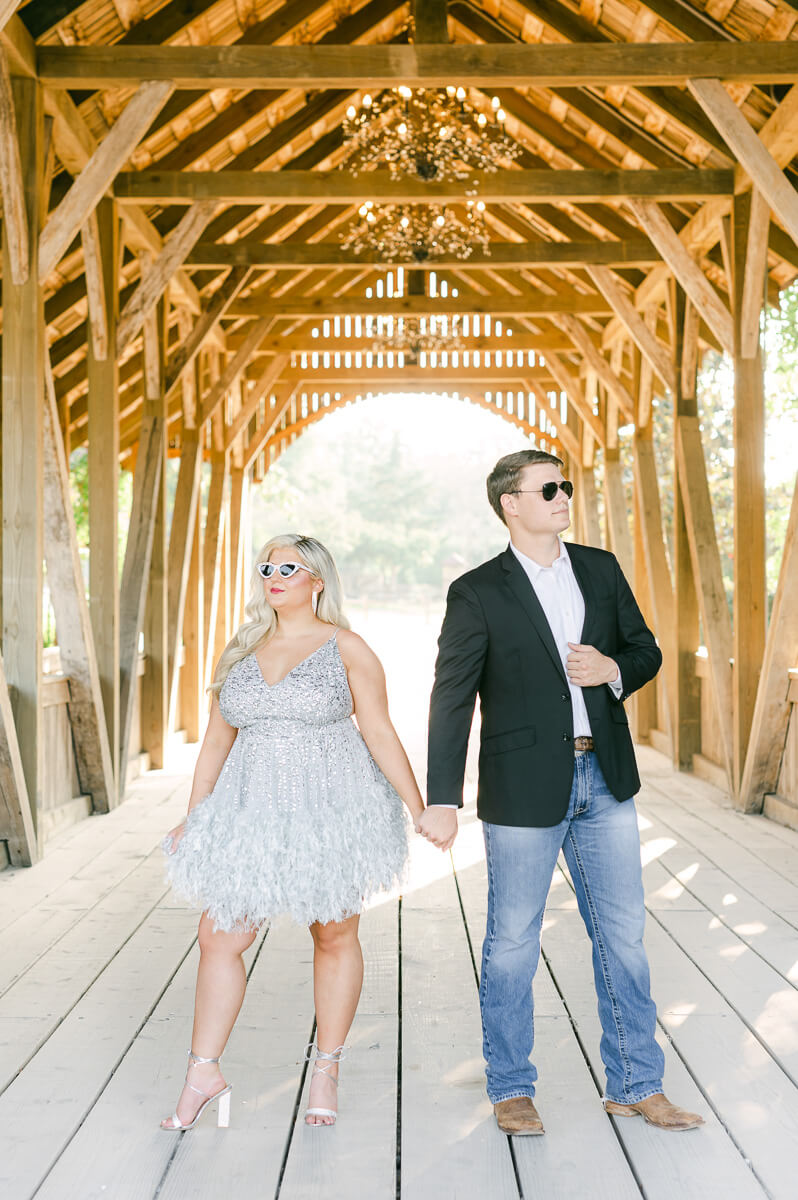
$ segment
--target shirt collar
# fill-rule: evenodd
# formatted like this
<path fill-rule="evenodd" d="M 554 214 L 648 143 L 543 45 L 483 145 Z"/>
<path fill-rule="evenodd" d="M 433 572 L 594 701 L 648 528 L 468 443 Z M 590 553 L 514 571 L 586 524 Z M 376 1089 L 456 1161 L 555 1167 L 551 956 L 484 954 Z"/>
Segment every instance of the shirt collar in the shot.
<path fill-rule="evenodd" d="M 558 537 L 560 552 L 558 558 L 553 561 L 551 568 L 546 568 L 519 550 L 511 540 L 510 549 L 524 568 L 530 578 L 536 579 L 541 572 L 547 570 L 566 569 L 570 562 L 566 544 L 561 537 Z"/>

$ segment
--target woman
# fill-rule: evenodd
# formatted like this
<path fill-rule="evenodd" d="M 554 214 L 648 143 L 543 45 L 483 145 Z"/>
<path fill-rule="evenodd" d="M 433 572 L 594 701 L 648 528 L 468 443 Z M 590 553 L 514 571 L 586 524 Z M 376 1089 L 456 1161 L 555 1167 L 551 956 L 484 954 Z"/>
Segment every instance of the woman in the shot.
<path fill-rule="evenodd" d="M 203 908 L 198 937 L 200 950 L 193 1033 L 186 1080 L 175 1114 L 160 1124 L 165 1131 L 189 1129 L 212 1100 L 218 1100 L 220 1126 L 228 1124 L 230 1093 L 218 1063 L 243 1001 L 246 977 L 242 956 L 263 922 L 284 912 L 309 927 L 314 943 L 314 994 L 317 1023 L 316 1043 L 307 1049 L 314 1058 L 306 1123 L 327 1126 L 336 1123 L 338 1066 L 359 999 L 363 967 L 357 927 L 365 898 L 399 879 L 407 857 L 406 826 L 400 796 L 416 822 L 424 808 L 410 764 L 389 718 L 383 668 L 362 638 L 350 631 L 343 615 L 340 580 L 330 553 L 316 539 L 290 534 L 272 538 L 259 553 L 246 620 L 222 654 L 216 672 L 208 727 L 197 762 L 187 817 L 165 840 L 170 878 L 175 889 Z"/>

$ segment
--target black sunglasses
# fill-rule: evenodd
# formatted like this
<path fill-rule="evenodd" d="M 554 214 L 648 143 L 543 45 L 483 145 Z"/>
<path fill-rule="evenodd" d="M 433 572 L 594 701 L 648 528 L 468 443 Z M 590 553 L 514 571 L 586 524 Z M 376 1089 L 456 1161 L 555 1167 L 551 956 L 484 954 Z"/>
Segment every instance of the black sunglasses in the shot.
<path fill-rule="evenodd" d="M 545 501 L 552 501 L 556 496 L 558 489 L 562 490 L 565 495 L 569 499 L 573 496 L 574 486 L 570 480 L 563 480 L 561 481 L 551 481 L 547 482 L 539 489 L 516 489 L 510 494 L 540 493 Z"/>

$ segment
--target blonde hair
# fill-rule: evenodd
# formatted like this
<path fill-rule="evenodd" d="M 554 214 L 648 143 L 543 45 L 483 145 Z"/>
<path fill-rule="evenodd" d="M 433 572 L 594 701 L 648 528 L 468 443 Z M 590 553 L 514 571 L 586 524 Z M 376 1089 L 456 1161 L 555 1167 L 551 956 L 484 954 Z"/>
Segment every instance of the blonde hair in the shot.
<path fill-rule="evenodd" d="M 266 642 L 275 634 L 278 621 L 277 616 L 265 597 L 262 577 L 257 568 L 257 563 L 268 562 L 273 551 L 277 549 L 296 549 L 298 559 L 313 572 L 314 577 L 322 581 L 323 589 L 318 595 L 316 614 L 319 620 L 345 629 L 349 629 L 349 623 L 342 611 L 343 593 L 340 577 L 332 556 L 325 546 L 317 539 L 296 534 L 282 534 L 272 538 L 258 551 L 250 582 L 250 595 L 245 611 L 247 619 L 239 628 L 221 655 L 210 690 L 217 694 L 233 666 Z"/>

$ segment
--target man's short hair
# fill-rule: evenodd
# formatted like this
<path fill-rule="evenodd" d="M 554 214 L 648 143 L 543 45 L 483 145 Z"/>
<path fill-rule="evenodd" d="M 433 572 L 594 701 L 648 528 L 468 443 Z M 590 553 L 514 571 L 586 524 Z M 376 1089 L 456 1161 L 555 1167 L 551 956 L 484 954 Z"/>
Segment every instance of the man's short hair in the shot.
<path fill-rule="evenodd" d="M 554 455 L 535 449 L 526 449 L 502 457 L 496 464 L 487 479 L 487 491 L 489 502 L 499 518 L 506 526 L 506 521 L 501 502 L 501 495 L 513 492 L 518 489 L 523 470 L 528 466 L 549 463 L 562 467 L 563 461 Z"/>

